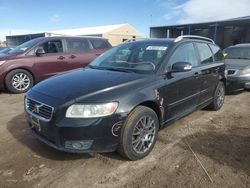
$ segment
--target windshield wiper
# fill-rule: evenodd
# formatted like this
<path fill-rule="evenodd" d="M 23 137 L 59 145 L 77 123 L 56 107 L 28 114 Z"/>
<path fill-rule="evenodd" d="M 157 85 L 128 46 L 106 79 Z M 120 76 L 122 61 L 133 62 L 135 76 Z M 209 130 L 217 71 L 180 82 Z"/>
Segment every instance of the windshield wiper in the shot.
<path fill-rule="evenodd" d="M 125 72 L 131 73 L 134 71 L 131 70 L 120 68 L 109 67 L 106 67 L 102 69 L 114 71 Z"/>
<path fill-rule="evenodd" d="M 126 69 L 115 67 L 102 67 L 98 66 L 88 65 L 89 68 L 103 70 L 117 71 L 122 72 L 127 72 L 131 73 L 134 72 L 134 71 Z"/>

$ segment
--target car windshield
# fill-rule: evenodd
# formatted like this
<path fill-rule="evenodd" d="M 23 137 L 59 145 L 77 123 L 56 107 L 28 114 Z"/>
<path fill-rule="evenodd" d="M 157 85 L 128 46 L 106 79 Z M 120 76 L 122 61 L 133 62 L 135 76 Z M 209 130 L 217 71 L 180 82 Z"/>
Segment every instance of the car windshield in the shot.
<path fill-rule="evenodd" d="M 89 66 L 90 68 L 103 69 L 118 71 L 130 72 L 145 73 L 149 74 L 155 72 L 156 69 L 161 62 L 165 55 L 168 47 L 168 43 L 158 42 L 132 42 L 130 43 L 125 43 L 114 48 L 106 52 L 93 61 Z"/>
<path fill-rule="evenodd" d="M 32 47 L 44 38 L 35 38 L 37 39 L 33 39 L 28 41 L 24 43 L 9 51 L 8 54 L 19 54 L 23 52 L 24 52 Z"/>
<path fill-rule="evenodd" d="M 224 50 L 225 58 L 228 59 L 250 59 L 250 47 L 235 47 L 233 48 L 229 48 Z"/>

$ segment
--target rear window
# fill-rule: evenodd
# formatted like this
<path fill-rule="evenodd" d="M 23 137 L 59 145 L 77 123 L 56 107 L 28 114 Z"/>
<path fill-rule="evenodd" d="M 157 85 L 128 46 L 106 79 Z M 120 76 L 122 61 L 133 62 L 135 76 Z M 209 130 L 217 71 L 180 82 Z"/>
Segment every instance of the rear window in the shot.
<path fill-rule="evenodd" d="M 213 55 L 209 47 L 206 43 L 196 43 L 198 50 L 200 56 L 201 64 L 205 64 L 212 63 L 213 61 Z"/>
<path fill-rule="evenodd" d="M 221 49 L 217 46 L 213 45 L 209 45 L 214 55 L 214 60 L 216 61 L 220 61 L 224 59 L 224 57 Z"/>
<path fill-rule="evenodd" d="M 73 39 L 68 39 L 66 40 L 67 44 L 67 51 L 69 52 L 73 52 L 86 51 L 90 49 L 88 41 L 86 39 L 82 39 L 77 38 Z"/>
<path fill-rule="evenodd" d="M 95 49 L 110 48 L 111 48 L 111 46 L 107 40 L 94 39 L 90 39 L 90 41 L 92 44 L 92 45 Z"/>

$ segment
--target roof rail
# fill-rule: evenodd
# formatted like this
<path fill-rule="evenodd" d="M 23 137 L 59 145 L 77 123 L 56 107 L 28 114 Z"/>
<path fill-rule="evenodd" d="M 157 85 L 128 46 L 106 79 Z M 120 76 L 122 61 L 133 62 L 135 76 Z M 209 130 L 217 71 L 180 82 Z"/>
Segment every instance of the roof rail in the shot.
<path fill-rule="evenodd" d="M 175 40 L 175 42 L 177 42 L 184 39 L 195 39 L 207 41 L 212 43 L 215 44 L 215 43 L 212 39 L 205 37 L 193 35 L 181 35 L 183 36 L 178 36 Z"/>

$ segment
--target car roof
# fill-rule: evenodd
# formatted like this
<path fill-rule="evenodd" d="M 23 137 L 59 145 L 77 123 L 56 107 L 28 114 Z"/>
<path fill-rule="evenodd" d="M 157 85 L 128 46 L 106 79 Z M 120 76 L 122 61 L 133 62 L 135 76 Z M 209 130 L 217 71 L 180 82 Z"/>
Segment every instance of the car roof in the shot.
<path fill-rule="evenodd" d="M 235 48 L 248 47 L 250 47 L 250 43 L 242 43 L 234 45 L 233 45 L 226 48 L 226 49 Z"/>
<path fill-rule="evenodd" d="M 194 42 L 203 42 L 211 44 L 216 45 L 211 42 L 199 39 L 191 39 L 185 38 L 181 40 L 176 40 L 176 38 L 150 38 L 146 39 L 133 39 L 129 40 L 129 42 L 138 43 L 146 43 L 144 42 L 151 43 L 160 43 L 158 42 L 169 44 L 175 44 L 187 41 Z"/>
<path fill-rule="evenodd" d="M 108 39 L 100 37 L 86 36 L 49 36 L 47 37 L 43 37 L 41 38 L 48 39 L 61 39 L 70 38 L 68 39 L 73 38 L 80 38 L 91 39 L 95 39 L 106 40 Z"/>
<path fill-rule="evenodd" d="M 241 43 L 236 45 L 234 46 L 236 47 L 250 47 L 250 43 Z"/>

